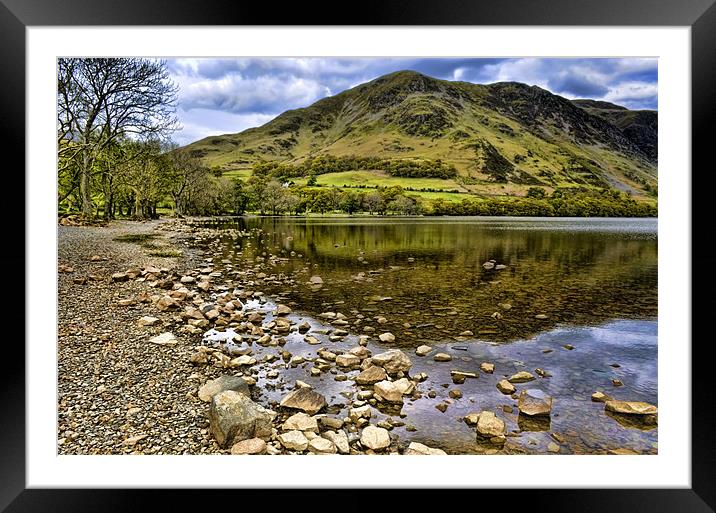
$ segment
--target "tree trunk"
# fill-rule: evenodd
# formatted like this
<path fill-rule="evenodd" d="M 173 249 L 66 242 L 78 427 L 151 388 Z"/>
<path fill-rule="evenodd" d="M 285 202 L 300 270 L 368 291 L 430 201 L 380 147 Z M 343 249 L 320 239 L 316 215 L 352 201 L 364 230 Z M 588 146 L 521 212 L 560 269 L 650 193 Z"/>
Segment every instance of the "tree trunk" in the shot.
<path fill-rule="evenodd" d="M 93 216 L 93 205 L 91 196 L 90 183 L 92 159 L 88 150 L 85 150 L 83 156 L 80 183 L 80 192 L 82 204 L 82 213 L 84 217 L 89 218 Z"/>

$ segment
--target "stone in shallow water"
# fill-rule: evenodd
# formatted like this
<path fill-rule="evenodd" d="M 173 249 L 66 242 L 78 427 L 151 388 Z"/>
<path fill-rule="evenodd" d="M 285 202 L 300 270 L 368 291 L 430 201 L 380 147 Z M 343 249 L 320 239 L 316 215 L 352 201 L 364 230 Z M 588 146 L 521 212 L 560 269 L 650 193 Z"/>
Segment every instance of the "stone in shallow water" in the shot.
<path fill-rule="evenodd" d="M 530 372 L 522 371 L 515 374 L 507 380 L 511 383 L 522 383 L 534 380 L 535 378 Z"/>
<path fill-rule="evenodd" d="M 528 389 L 521 392 L 518 399 L 518 408 L 521 413 L 530 416 L 549 416 L 551 412 L 552 402 L 552 398 L 539 389 Z"/>
<path fill-rule="evenodd" d="M 626 401 L 621 401 L 609 400 L 605 402 L 605 410 L 616 413 L 636 415 L 653 415 L 658 413 L 658 410 L 656 406 L 644 402 Z"/>
<path fill-rule="evenodd" d="M 386 380 L 379 382 L 374 385 L 374 395 L 384 400 L 385 401 L 397 403 L 403 403 L 402 394 L 399 388 L 392 382 Z"/>
<path fill-rule="evenodd" d="M 395 374 L 399 372 L 406 372 L 411 368 L 412 363 L 408 357 L 400 349 L 396 349 L 375 355 L 370 359 L 373 364 L 384 368 L 387 373 L 391 374 Z"/>
<path fill-rule="evenodd" d="M 496 386 L 497 386 L 498 390 L 504 394 L 509 395 L 515 393 L 516 389 L 508 380 L 504 379 L 503 379 L 498 382 Z"/>
<path fill-rule="evenodd" d="M 324 396 L 311 389 L 304 388 L 300 388 L 291 392 L 282 399 L 279 406 L 300 410 L 311 415 L 316 413 L 326 406 L 326 400 Z"/>
<path fill-rule="evenodd" d="M 493 373 L 495 367 L 493 363 L 484 362 L 480 364 L 480 369 L 482 372 L 489 373 Z"/>
<path fill-rule="evenodd" d="M 504 421 L 497 417 L 494 412 L 488 411 L 482 411 L 478 416 L 476 426 L 477 435 L 481 437 L 490 439 L 490 441 L 495 442 L 504 441 L 505 437 L 506 427 Z"/>
<path fill-rule="evenodd" d="M 446 353 L 436 353 L 438 354 L 434 355 L 433 360 L 437 362 L 447 362 L 452 360 L 452 356 Z"/>
<path fill-rule="evenodd" d="M 389 431 L 383 428 L 370 425 L 363 429 L 360 439 L 362 445 L 370 449 L 378 451 L 386 448 L 390 446 L 390 438 Z"/>
<path fill-rule="evenodd" d="M 396 337 L 391 333 L 390 332 L 386 332 L 379 335 L 379 340 L 382 342 L 386 343 L 390 343 L 394 342 Z"/>
<path fill-rule="evenodd" d="M 441 449 L 431 448 L 423 444 L 416 442 L 411 442 L 406 450 L 403 454 L 408 455 L 447 455 L 447 453 Z"/>
<path fill-rule="evenodd" d="M 610 396 L 601 392 L 597 391 L 591 395 L 591 400 L 594 402 L 601 402 L 603 403 L 612 399 Z"/>
<path fill-rule="evenodd" d="M 385 370 L 381 367 L 376 366 L 372 366 L 358 374 L 355 378 L 355 382 L 360 385 L 367 385 L 374 384 L 387 378 L 387 374 Z"/>
<path fill-rule="evenodd" d="M 417 346 L 415 353 L 419 356 L 425 356 L 431 352 L 432 351 L 432 347 L 426 345 L 422 345 L 418 347 Z"/>

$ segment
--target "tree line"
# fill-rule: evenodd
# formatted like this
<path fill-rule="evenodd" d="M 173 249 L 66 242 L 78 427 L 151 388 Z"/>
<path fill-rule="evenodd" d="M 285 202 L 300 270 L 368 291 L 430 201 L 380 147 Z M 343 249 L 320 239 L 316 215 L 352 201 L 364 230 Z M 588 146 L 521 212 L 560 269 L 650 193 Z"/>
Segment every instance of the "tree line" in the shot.
<path fill-rule="evenodd" d="M 457 176 L 457 170 L 452 164 L 446 163 L 439 159 L 434 160 L 426 159 L 387 159 L 371 156 L 335 156 L 330 154 L 310 157 L 301 163 L 259 162 L 253 165 L 253 174 L 257 176 L 285 179 L 316 176 L 322 174 L 360 170 L 382 170 L 394 177 L 419 178 L 452 178 Z"/>

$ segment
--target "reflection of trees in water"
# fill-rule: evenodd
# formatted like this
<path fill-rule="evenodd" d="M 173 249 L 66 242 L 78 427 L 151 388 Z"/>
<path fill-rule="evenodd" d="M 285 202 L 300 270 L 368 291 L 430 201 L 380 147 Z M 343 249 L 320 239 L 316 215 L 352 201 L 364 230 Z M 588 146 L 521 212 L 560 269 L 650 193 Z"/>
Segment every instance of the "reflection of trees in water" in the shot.
<path fill-rule="evenodd" d="M 405 333 L 404 322 L 441 324 L 446 327 L 407 332 L 414 337 L 443 338 L 469 329 L 474 332 L 485 331 L 479 338 L 503 341 L 526 337 L 561 323 L 588 324 L 618 318 L 651 318 L 657 315 L 657 244 L 655 239 L 632 234 L 531 230 L 493 230 L 480 225 L 436 223 L 392 224 L 307 223 L 303 220 L 277 219 L 242 220 L 242 229 L 262 226 L 263 247 L 259 246 L 257 235 L 245 256 L 264 251 L 288 255 L 287 240 L 292 237 L 290 247 L 305 258 L 292 260 L 281 271 L 297 271 L 309 262 L 318 266 L 311 271 L 322 276 L 328 286 L 313 294 L 299 287 L 294 298 L 308 310 L 318 312 L 325 309 L 325 303 L 345 301 L 342 310 L 369 308 L 368 316 L 381 314 L 390 319 L 386 329 Z M 385 270 L 371 282 L 356 282 L 350 276 L 381 268 Z M 490 258 L 510 266 L 500 271 L 482 269 L 482 264 Z M 440 316 L 430 306 L 454 307 L 459 316 Z M 373 304 L 364 298 L 374 295 L 393 296 L 395 301 Z M 549 315 L 548 320 L 537 320 L 533 317 L 540 312 Z M 510 303 L 514 308 L 505 312 L 498 303 Z M 390 266 L 402 266 L 402 270 L 390 271 Z M 360 263 L 361 250 L 368 264 Z M 503 319 L 491 317 L 497 310 Z M 415 257 L 415 263 L 408 262 L 408 257 Z"/>

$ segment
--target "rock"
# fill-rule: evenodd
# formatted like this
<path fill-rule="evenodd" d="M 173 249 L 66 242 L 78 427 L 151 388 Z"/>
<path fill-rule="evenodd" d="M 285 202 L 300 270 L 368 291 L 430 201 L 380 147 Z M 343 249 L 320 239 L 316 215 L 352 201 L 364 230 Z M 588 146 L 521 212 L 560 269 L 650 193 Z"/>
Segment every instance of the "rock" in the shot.
<path fill-rule="evenodd" d="M 415 383 L 407 378 L 402 378 L 392 382 L 395 386 L 400 392 L 403 395 L 411 395 L 415 389 Z"/>
<path fill-rule="evenodd" d="M 484 362 L 480 364 L 480 370 L 483 372 L 491 374 L 494 372 L 495 367 L 493 363 Z"/>
<path fill-rule="evenodd" d="M 562 347 L 568 350 L 573 350 L 576 348 L 573 345 L 569 344 L 564 344 Z"/>
<path fill-rule="evenodd" d="M 307 343 L 311 345 L 319 345 L 321 342 L 317 338 L 310 335 L 306 335 L 308 336 L 304 336 L 304 341 Z"/>
<path fill-rule="evenodd" d="M 465 330 L 459 334 L 459 336 L 464 337 L 470 337 L 474 336 L 474 334 L 473 332 L 469 330 Z"/>
<path fill-rule="evenodd" d="M 349 417 L 353 422 L 357 422 L 360 419 L 371 419 L 371 410 L 370 406 L 366 405 L 359 407 L 349 409 Z"/>
<path fill-rule="evenodd" d="M 463 378 L 463 382 L 465 378 L 470 378 L 475 379 L 479 377 L 480 376 L 476 373 L 469 372 L 456 370 L 451 370 L 450 373 L 453 378 L 458 377 Z"/>
<path fill-rule="evenodd" d="M 298 329 L 299 333 L 303 334 L 309 331 L 311 327 L 309 323 L 306 321 L 304 321 L 304 322 L 298 325 Z"/>
<path fill-rule="evenodd" d="M 632 449 L 626 448 L 617 448 L 609 450 L 609 454 L 616 455 L 636 455 L 640 454 L 636 451 Z"/>
<path fill-rule="evenodd" d="M 560 452 L 560 448 L 559 445 L 554 442 L 550 442 L 547 447 L 547 450 L 552 453 L 558 453 Z"/>
<path fill-rule="evenodd" d="M 518 399 L 518 408 L 521 414 L 524 414 L 530 416 L 547 416 L 551 414 L 552 398 L 539 389 L 528 389 L 521 392 Z"/>
<path fill-rule="evenodd" d="M 233 445 L 231 449 L 231 454 L 236 455 L 252 455 L 265 454 L 267 447 L 266 442 L 260 438 L 252 438 L 250 439 L 240 441 Z"/>
<path fill-rule="evenodd" d="M 172 346 L 177 344 L 178 342 L 176 338 L 171 332 L 166 332 L 161 334 L 150 339 L 151 343 L 164 346 Z"/>
<path fill-rule="evenodd" d="M 504 421 L 496 416 L 494 412 L 485 410 L 479 413 L 476 425 L 476 431 L 479 437 L 493 439 L 498 438 L 494 441 L 505 440 L 506 425 Z"/>
<path fill-rule="evenodd" d="M 356 383 L 360 385 L 371 385 L 384 380 L 387 378 L 387 374 L 385 370 L 381 367 L 375 366 L 371 366 L 366 369 L 359 374 L 354 378 Z"/>
<path fill-rule="evenodd" d="M 323 279 L 319 276 L 314 275 L 309 278 L 309 282 L 312 284 L 323 284 Z"/>
<path fill-rule="evenodd" d="M 411 368 L 412 363 L 408 357 L 400 349 L 396 349 L 375 355 L 371 358 L 371 362 L 375 365 L 383 367 L 388 374 L 396 374 L 399 372 L 406 372 Z"/>
<path fill-rule="evenodd" d="M 547 378 L 552 377 L 552 374 L 548 371 L 546 371 L 540 368 L 536 368 L 535 371 L 537 375 L 543 378 Z"/>
<path fill-rule="evenodd" d="M 349 353 L 356 356 L 357 357 L 361 360 L 363 360 L 370 357 L 371 356 L 371 352 L 365 347 L 361 346 L 357 346 L 349 350 Z"/>
<path fill-rule="evenodd" d="M 352 354 L 340 354 L 342 355 L 337 355 L 335 360 L 336 364 L 340 367 L 352 367 L 360 365 L 361 360 L 356 356 Z"/>
<path fill-rule="evenodd" d="M 408 455 L 448 455 L 445 451 L 439 449 L 431 448 L 423 444 L 415 442 L 411 442 L 406 450 L 403 454 Z"/>
<path fill-rule="evenodd" d="M 537 314 L 536 316 L 535 314 L 535 319 L 542 320 L 544 320 L 548 318 L 548 316 L 544 314 Z"/>
<path fill-rule="evenodd" d="M 482 265 L 484 269 L 489 270 L 493 269 L 495 266 L 496 265 L 492 262 L 488 261 L 482 264 Z"/>
<path fill-rule="evenodd" d="M 452 356 L 446 353 L 441 353 L 434 354 L 433 360 L 437 362 L 447 362 L 452 360 Z"/>
<path fill-rule="evenodd" d="M 378 451 L 386 448 L 390 446 L 390 440 L 389 431 L 383 428 L 370 425 L 362 429 L 360 440 L 361 444 L 366 447 L 375 451 Z"/>
<path fill-rule="evenodd" d="M 591 396 L 591 400 L 594 402 L 599 402 L 604 403 L 607 401 L 609 401 L 613 399 L 609 396 L 599 391 L 594 393 Z"/>
<path fill-rule="evenodd" d="M 180 280 L 180 283 L 185 284 L 190 284 L 195 283 L 196 279 L 195 277 L 191 276 L 182 276 Z"/>
<path fill-rule="evenodd" d="M 145 316 L 140 318 L 136 323 L 140 326 L 154 326 L 161 323 L 160 319 L 153 317 L 149 316 Z"/>
<path fill-rule="evenodd" d="M 281 430 L 287 431 L 296 430 L 304 432 L 307 431 L 318 433 L 319 432 L 317 419 L 302 412 L 299 412 L 289 417 L 284 423 Z"/>
<path fill-rule="evenodd" d="M 656 406 L 643 402 L 607 400 L 605 403 L 605 410 L 617 413 L 633 415 L 653 415 L 658 413 L 658 410 Z"/>
<path fill-rule="evenodd" d="M 458 399 L 462 398 L 463 394 L 462 393 L 459 389 L 453 389 L 449 391 L 449 397 L 453 399 Z"/>
<path fill-rule="evenodd" d="M 379 382 L 374 385 L 374 395 L 386 401 L 396 403 L 403 403 L 402 395 L 403 395 L 396 385 L 392 382 L 386 380 Z"/>
<path fill-rule="evenodd" d="M 300 431 L 295 430 L 293 431 L 289 431 L 278 436 L 277 438 L 281 445 L 287 449 L 291 450 L 302 451 L 306 450 L 308 446 L 308 440 L 304 434 Z"/>
<path fill-rule="evenodd" d="M 199 399 L 204 402 L 211 402 L 213 397 L 217 394 L 225 391 L 230 390 L 240 393 L 250 398 L 249 386 L 242 377 L 225 375 L 207 382 L 199 388 L 198 395 Z"/>
<path fill-rule="evenodd" d="M 463 420 L 469 425 L 477 425 L 478 419 L 479 421 L 479 416 L 480 414 L 476 412 L 472 412 L 464 417 Z"/>
<path fill-rule="evenodd" d="M 285 305 L 278 305 L 275 312 L 275 315 L 280 316 L 284 316 L 288 315 L 292 312 L 291 308 Z"/>
<path fill-rule="evenodd" d="M 232 390 L 227 390 L 213 396 L 209 413 L 210 430 L 220 447 L 226 447 L 242 440 L 253 438 L 271 439 L 272 431 L 272 422 L 277 414 L 255 403 L 245 395 Z"/>
<path fill-rule="evenodd" d="M 256 364 L 257 360 L 249 355 L 242 355 L 230 360 L 230 366 L 235 368 L 242 366 L 251 366 Z"/>
<path fill-rule="evenodd" d="M 434 407 L 443 413 L 447 410 L 448 406 L 448 404 L 446 403 L 440 403 Z"/>
<path fill-rule="evenodd" d="M 334 443 L 337 450 L 341 454 L 349 454 L 350 450 L 349 442 L 346 433 L 342 430 L 338 431 L 329 431 L 325 432 L 322 436 L 327 439 Z"/>
<path fill-rule="evenodd" d="M 280 406 L 288 408 L 301 410 L 310 415 L 317 413 L 327 405 L 326 400 L 324 396 L 311 389 L 304 388 L 300 388 L 291 392 L 282 399 L 280 403 Z"/>
<path fill-rule="evenodd" d="M 319 436 L 310 440 L 308 444 L 308 449 L 310 453 L 315 454 L 335 454 L 337 450 L 336 446 L 333 441 L 327 439 Z"/>
<path fill-rule="evenodd" d="M 318 422 L 322 428 L 326 428 L 332 430 L 337 430 L 342 428 L 344 424 L 343 420 L 338 418 L 322 416 L 323 417 L 318 417 Z"/>
<path fill-rule="evenodd" d="M 426 345 L 422 345 L 418 347 L 417 346 L 415 353 L 419 356 L 425 356 L 431 352 L 432 351 L 432 347 Z"/>
<path fill-rule="evenodd" d="M 624 385 L 622 381 L 620 379 L 616 378 L 615 377 L 612 381 L 613 386 L 618 387 L 622 386 Z"/>
<path fill-rule="evenodd" d="M 525 371 L 521 371 L 508 378 L 509 383 L 522 383 L 531 381 L 536 378 L 530 373 Z"/>
<path fill-rule="evenodd" d="M 111 275 L 111 281 L 114 282 L 124 282 L 128 281 L 129 278 L 128 273 L 124 272 L 119 272 Z"/>
<path fill-rule="evenodd" d="M 386 332 L 379 335 L 379 340 L 382 342 L 387 343 L 391 343 L 395 341 L 395 337 L 392 333 L 388 332 Z"/>
<path fill-rule="evenodd" d="M 498 390 L 504 394 L 509 395 L 515 393 L 516 389 L 508 380 L 504 379 L 503 379 L 498 382 L 496 386 L 497 386 Z"/>

